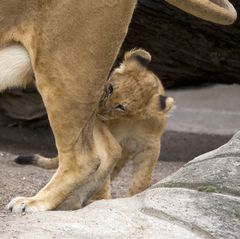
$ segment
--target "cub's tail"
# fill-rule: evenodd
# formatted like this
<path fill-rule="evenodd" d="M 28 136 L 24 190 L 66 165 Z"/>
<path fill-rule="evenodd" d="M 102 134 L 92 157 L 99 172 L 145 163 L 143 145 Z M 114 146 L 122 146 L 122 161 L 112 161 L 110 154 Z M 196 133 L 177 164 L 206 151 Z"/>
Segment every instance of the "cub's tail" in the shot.
<path fill-rule="evenodd" d="M 56 169 L 58 166 L 58 159 L 57 157 L 51 158 L 44 157 L 40 155 L 35 154 L 33 155 L 17 156 L 19 157 L 15 158 L 15 162 L 19 164 L 26 165 L 33 165 L 46 169 Z"/>

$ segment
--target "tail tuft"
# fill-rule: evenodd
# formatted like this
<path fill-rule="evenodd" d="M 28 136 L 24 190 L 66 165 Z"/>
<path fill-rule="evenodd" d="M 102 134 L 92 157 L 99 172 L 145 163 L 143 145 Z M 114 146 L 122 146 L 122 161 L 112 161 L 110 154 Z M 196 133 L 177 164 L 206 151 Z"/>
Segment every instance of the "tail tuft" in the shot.
<path fill-rule="evenodd" d="M 27 165 L 31 165 L 35 164 L 36 159 L 35 159 L 34 155 L 24 155 L 16 157 L 14 161 L 18 164 Z"/>

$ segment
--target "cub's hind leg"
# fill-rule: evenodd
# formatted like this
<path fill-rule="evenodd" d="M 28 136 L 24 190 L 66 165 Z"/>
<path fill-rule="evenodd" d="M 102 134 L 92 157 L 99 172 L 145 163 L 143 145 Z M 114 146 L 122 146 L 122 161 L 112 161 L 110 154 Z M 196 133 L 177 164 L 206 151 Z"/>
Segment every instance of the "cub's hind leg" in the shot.
<path fill-rule="evenodd" d="M 110 175 L 108 175 L 106 179 L 105 180 L 105 181 L 101 190 L 94 195 L 93 196 L 91 199 L 94 200 L 109 199 L 111 199 L 111 182 Z"/>
<path fill-rule="evenodd" d="M 159 148 L 151 148 L 146 150 L 145 150 L 136 155 L 133 159 L 133 176 L 131 184 L 129 189 L 128 196 L 132 196 L 143 191 L 150 186 L 150 185 L 152 178 L 152 174 L 159 156 L 160 150 Z"/>
<path fill-rule="evenodd" d="M 123 150 L 122 155 L 122 156 L 117 162 L 111 174 L 111 180 L 114 180 L 119 174 L 123 168 L 131 158 L 127 153 L 125 150 Z"/>
<path fill-rule="evenodd" d="M 87 204 L 92 203 L 94 201 L 104 199 L 110 199 L 112 198 L 111 193 L 111 182 L 110 175 L 108 175 L 100 191 L 99 191 L 93 195 L 90 199 L 91 200 L 88 200 Z"/>

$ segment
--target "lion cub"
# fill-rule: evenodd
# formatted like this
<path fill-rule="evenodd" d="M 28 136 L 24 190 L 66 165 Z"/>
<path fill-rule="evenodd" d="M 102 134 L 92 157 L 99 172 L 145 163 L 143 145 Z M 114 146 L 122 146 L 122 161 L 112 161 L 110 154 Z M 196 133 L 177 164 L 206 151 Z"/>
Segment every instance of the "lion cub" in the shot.
<path fill-rule="evenodd" d="M 160 154 L 160 147 L 161 137 L 163 133 L 166 122 L 168 112 L 172 107 L 174 102 L 173 98 L 165 96 L 164 89 L 160 80 L 152 71 L 148 70 L 147 66 L 151 60 L 151 55 L 146 51 L 142 49 L 135 49 L 125 53 L 123 63 L 113 71 L 105 85 L 104 90 L 97 109 L 97 120 L 103 121 L 116 139 L 122 147 L 122 156 L 118 161 L 111 174 L 111 178 L 114 179 L 129 160 L 133 160 L 133 174 L 129 189 L 129 196 L 143 191 L 150 185 L 153 171 Z M 33 164 L 47 169 L 57 168 L 58 164 L 57 158 L 50 159 L 37 155 L 32 156 L 19 156 L 16 160 L 17 163 L 24 164 Z M 110 176 L 108 176 L 102 189 L 95 197 L 95 199 L 111 197 L 110 188 Z"/>

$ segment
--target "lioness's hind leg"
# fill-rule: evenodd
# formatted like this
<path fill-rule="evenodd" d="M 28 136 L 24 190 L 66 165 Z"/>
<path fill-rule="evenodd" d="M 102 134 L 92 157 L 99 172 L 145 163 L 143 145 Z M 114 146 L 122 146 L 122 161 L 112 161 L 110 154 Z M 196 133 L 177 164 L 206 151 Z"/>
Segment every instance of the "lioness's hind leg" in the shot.
<path fill-rule="evenodd" d="M 36 154 L 32 154 L 34 155 L 22 155 L 15 158 L 15 162 L 19 164 L 26 165 L 33 165 L 41 168 L 48 169 L 56 169 L 58 166 L 58 157 L 48 158 L 49 157 L 44 157 L 40 155 Z"/>
<path fill-rule="evenodd" d="M 159 156 L 159 149 L 150 149 L 145 151 L 141 152 L 137 155 L 135 157 L 133 160 L 133 178 L 129 189 L 128 196 L 132 196 L 143 191 L 147 188 L 148 188 L 151 182 L 152 176 L 152 174 Z"/>

